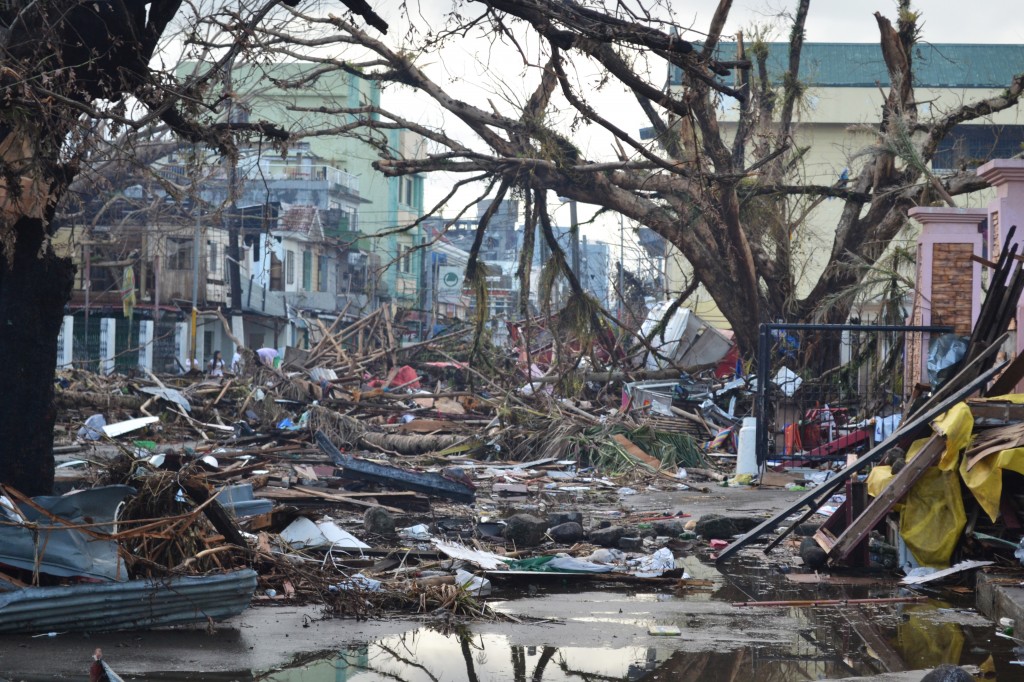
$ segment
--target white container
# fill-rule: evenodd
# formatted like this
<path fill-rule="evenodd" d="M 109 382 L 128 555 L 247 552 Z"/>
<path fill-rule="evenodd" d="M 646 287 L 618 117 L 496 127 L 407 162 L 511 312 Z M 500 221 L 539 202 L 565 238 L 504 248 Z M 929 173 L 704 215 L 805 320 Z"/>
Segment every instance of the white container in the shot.
<path fill-rule="evenodd" d="M 745 417 L 738 435 L 738 450 L 736 474 L 744 474 L 759 475 L 756 451 L 756 437 L 757 419 L 752 417 Z"/>

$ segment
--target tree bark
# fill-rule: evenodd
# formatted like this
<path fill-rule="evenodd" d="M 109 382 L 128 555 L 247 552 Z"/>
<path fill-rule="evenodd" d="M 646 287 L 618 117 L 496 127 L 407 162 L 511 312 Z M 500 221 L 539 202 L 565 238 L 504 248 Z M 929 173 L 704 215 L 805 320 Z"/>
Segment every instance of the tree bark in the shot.
<path fill-rule="evenodd" d="M 9 244 L 0 244 L 0 356 L 7 365 L 0 370 L 0 480 L 28 495 L 48 494 L 52 490 L 54 471 L 52 436 L 56 413 L 54 403 L 54 378 L 57 355 L 57 344 L 65 305 L 69 300 L 75 269 L 70 259 L 58 257 L 44 240 L 46 230 L 41 219 L 22 217 L 13 228 L 17 236 L 13 254 L 8 253 Z"/>

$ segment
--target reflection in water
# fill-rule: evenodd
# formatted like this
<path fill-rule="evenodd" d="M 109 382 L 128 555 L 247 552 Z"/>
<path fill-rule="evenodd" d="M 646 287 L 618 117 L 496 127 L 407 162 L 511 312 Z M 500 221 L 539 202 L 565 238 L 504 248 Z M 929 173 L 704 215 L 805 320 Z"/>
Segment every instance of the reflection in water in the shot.
<path fill-rule="evenodd" d="M 628 596 L 598 591 L 591 585 L 580 587 L 579 603 L 589 604 L 588 615 L 572 616 L 573 625 L 601 632 L 609 626 L 633 628 L 636 636 L 607 641 L 641 643 L 635 646 L 559 646 L 560 628 L 519 627 L 514 635 L 462 631 L 451 635 L 426 627 L 379 639 L 346 650 L 301 654 L 282 670 L 246 672 L 228 679 L 257 682 L 566 682 L 665 682 L 784 682 L 864 676 L 934 667 L 943 662 L 980 665 L 991 657 L 996 680 L 1017 680 L 1021 669 L 1011 664 L 1013 642 L 994 638 L 992 624 L 978 617 L 961 615 L 945 603 L 862 605 L 833 608 L 733 608 L 721 602 L 798 599 L 857 599 L 894 596 L 898 589 L 891 583 L 868 580 L 855 585 L 797 584 L 781 572 L 751 565 L 746 572 L 725 577 L 709 574 L 715 589 L 690 592 L 641 591 Z M 646 621 L 658 604 L 658 623 L 680 627 L 681 637 L 653 638 L 646 635 Z M 145 680 L 165 679 L 169 682 L 222 682 L 226 677 L 194 673 L 161 677 L 146 675 Z M 534 599 L 564 599 L 568 588 L 538 583 Z M 513 594 L 503 594 L 509 604 L 516 604 Z"/>
<path fill-rule="evenodd" d="M 804 624 L 784 643 L 748 644 L 734 649 L 697 642 L 675 640 L 659 646 L 612 648 L 529 646 L 514 644 L 505 635 L 462 633 L 447 635 L 424 628 L 257 677 L 260 682 L 385 682 L 523 682 L 652 681 L 779 682 L 860 676 L 927 668 L 946 662 L 979 664 L 993 653 L 1009 676 L 1016 672 L 1008 663 L 1009 649 L 997 641 L 987 641 L 984 649 L 976 644 L 964 661 L 965 631 L 972 631 L 980 642 L 991 628 L 965 627 L 930 617 L 939 611 L 935 605 L 915 605 L 885 612 L 868 608 L 797 610 L 791 615 Z M 699 650 L 685 650 L 694 643 Z"/>
<path fill-rule="evenodd" d="M 448 636 L 432 630 L 422 629 L 401 635 L 387 638 L 304 665 L 260 676 L 261 682 L 372 682 L 398 680 L 405 682 L 555 682 L 573 680 L 640 680 L 657 667 L 659 656 L 655 648 L 630 647 L 615 649 L 515 645 L 505 635 L 482 635 L 465 632 Z"/>

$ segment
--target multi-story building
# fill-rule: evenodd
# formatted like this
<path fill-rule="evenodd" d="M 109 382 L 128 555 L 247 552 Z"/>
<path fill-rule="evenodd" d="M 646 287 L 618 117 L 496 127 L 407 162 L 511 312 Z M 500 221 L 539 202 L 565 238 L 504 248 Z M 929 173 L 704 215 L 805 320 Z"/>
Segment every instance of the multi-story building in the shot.
<path fill-rule="evenodd" d="M 794 132 L 796 147 L 808 149 L 802 160 L 801 181 L 828 186 L 857 175 L 858 153 L 876 143 L 875 132 L 890 81 L 878 43 L 803 43 L 799 78 L 807 87 Z M 1000 93 L 1024 64 L 1024 45 L 974 45 L 918 43 L 914 48 L 914 84 L 920 118 L 935 117 L 961 104 Z M 933 171 L 973 167 L 987 159 L 1016 155 L 1024 142 L 1024 128 L 1017 107 L 956 126 L 940 147 L 933 162 Z M 800 293 L 805 293 L 821 272 L 830 249 L 843 202 L 826 200 L 819 203 L 802 224 L 792 226 L 803 263 Z M 669 296 L 686 288 L 688 266 L 678 251 L 671 249 L 666 268 Z M 768 44 L 767 72 L 772 82 L 781 85 L 788 61 L 788 43 Z M 704 319 L 721 328 L 729 325 L 705 292 L 698 290 L 688 302 Z M 735 101 L 724 96 L 717 111 L 720 126 L 727 140 L 735 133 L 739 112 Z M 981 192 L 956 199 L 961 206 L 982 206 L 991 194 Z M 735 43 L 720 43 L 716 55 L 725 61 L 736 59 Z M 682 72 L 673 66 L 669 74 L 669 88 L 681 88 Z"/>
<path fill-rule="evenodd" d="M 291 191 L 297 205 L 311 199 L 318 208 L 347 208 L 323 204 L 328 194 L 340 200 L 346 189 L 353 189 L 358 208 L 350 218 L 349 230 L 358 230 L 363 239 L 359 246 L 380 258 L 378 296 L 389 297 L 401 307 L 414 308 L 418 306 L 421 260 L 422 231 L 418 225 L 402 231 L 397 228 L 412 225 L 423 213 L 423 177 L 417 174 L 398 178 L 387 177 L 372 166 L 380 157 L 380 147 L 386 147 L 392 155 L 413 159 L 425 153 L 424 138 L 407 130 L 359 131 L 362 136 L 323 133 L 357 121 L 361 117 L 377 121 L 377 113 L 356 113 L 361 107 L 380 106 L 381 94 L 378 83 L 338 71 L 323 73 L 320 66 L 309 62 L 266 65 L 237 65 L 231 73 L 230 91 L 234 94 L 232 117 L 271 121 L 288 130 L 296 138 L 285 155 L 270 149 L 248 154 L 238 165 L 256 204 L 268 200 L 260 197 L 269 173 L 279 191 Z M 178 70 L 183 74 L 201 71 L 206 65 L 191 63 Z M 287 190 L 281 173 L 301 174 L 290 179 L 297 185 Z M 368 142 L 366 136 L 379 141 L 379 146 Z"/>

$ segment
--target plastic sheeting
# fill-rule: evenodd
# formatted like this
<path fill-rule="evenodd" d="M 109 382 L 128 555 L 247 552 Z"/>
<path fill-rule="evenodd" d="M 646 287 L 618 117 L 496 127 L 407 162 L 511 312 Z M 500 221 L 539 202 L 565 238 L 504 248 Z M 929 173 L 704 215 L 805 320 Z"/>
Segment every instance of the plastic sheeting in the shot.
<path fill-rule="evenodd" d="M 923 566 L 946 567 L 966 523 L 966 518 L 957 471 L 943 471 L 936 467 L 928 468 L 907 495 L 901 517 L 901 536 L 917 561 Z"/>

